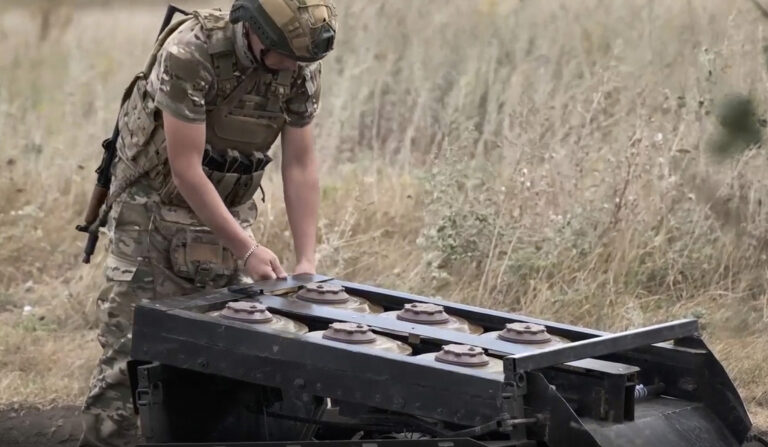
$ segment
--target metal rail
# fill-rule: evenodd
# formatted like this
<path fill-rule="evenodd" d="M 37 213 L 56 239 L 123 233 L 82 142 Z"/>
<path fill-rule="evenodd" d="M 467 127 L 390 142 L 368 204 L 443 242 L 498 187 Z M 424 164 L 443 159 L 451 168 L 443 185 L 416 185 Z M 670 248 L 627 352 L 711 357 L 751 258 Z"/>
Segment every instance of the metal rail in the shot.
<path fill-rule="evenodd" d="M 455 447 L 459 447 L 512 446 L 511 442 L 490 442 L 486 443 L 466 438 L 440 439 L 441 438 L 412 440 L 404 439 L 388 440 L 328 441 L 296 441 L 274 442 L 229 442 L 205 443 L 140 444 L 136 447 L 337 447 Z"/>
<path fill-rule="evenodd" d="M 557 346 L 533 352 L 517 354 L 505 358 L 505 370 L 515 372 L 530 371 L 591 357 L 598 357 L 613 353 L 625 351 L 666 341 L 698 335 L 699 329 L 697 320 L 687 319 L 648 327 Z"/>

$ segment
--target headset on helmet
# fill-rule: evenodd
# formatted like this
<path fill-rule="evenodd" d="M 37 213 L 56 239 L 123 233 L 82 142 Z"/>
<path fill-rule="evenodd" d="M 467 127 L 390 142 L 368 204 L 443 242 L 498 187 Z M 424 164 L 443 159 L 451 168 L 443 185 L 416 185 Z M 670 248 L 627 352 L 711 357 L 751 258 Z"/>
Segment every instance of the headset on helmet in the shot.
<path fill-rule="evenodd" d="M 279 52 L 299 62 L 315 62 L 323 58 L 333 49 L 336 32 L 336 12 L 332 0 L 235 0 L 230 13 L 230 22 L 234 24 L 244 22 L 248 24 L 251 31 L 257 35 L 267 50 Z"/>

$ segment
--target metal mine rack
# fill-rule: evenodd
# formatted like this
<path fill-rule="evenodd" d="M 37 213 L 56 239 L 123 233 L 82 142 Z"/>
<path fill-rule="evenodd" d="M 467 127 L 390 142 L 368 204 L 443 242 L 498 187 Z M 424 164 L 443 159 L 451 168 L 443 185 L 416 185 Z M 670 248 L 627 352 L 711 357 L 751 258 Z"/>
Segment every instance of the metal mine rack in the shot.
<path fill-rule="evenodd" d="M 316 276 L 296 276 L 285 280 L 267 281 L 189 296 L 144 303 L 136 307 L 130 369 L 136 408 L 148 446 L 355 446 L 359 447 L 402 446 L 466 447 L 473 446 L 712 446 L 768 445 L 750 432 L 751 423 L 741 399 L 722 366 L 699 337 L 696 320 L 684 320 L 613 334 Z"/>

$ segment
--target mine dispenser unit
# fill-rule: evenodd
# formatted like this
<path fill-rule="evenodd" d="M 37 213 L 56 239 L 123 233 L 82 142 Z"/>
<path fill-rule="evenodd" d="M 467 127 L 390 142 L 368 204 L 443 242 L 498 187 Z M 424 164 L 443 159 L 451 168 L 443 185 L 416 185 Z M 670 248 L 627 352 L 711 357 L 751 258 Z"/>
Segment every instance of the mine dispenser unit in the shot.
<path fill-rule="evenodd" d="M 138 304 L 135 311 L 130 376 L 146 446 L 289 447 L 327 446 L 534 447 L 650 446 L 713 447 L 768 446 L 754 433 L 742 400 L 719 362 L 700 338 L 696 320 L 682 320 L 620 333 L 603 332 L 312 275 L 304 275 Z M 395 313 L 414 303 L 429 304 L 482 329 L 484 334 L 459 331 L 433 324 L 422 324 L 342 305 L 343 293 L 369 309 Z M 277 319 L 296 322 L 287 326 L 269 324 Z M 440 312 L 429 312 L 432 318 L 444 320 Z M 327 303 L 328 293 L 337 303 Z"/>

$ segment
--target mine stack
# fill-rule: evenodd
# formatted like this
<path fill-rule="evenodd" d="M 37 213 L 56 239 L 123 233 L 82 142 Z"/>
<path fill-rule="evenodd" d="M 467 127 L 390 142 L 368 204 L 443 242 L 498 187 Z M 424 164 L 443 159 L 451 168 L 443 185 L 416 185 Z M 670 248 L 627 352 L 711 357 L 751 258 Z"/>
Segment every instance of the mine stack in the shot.
<path fill-rule="evenodd" d="M 335 446 L 376 447 L 460 447 L 483 446 L 616 447 L 643 446 L 713 447 L 768 446 L 765 440 L 755 435 L 742 399 L 720 363 L 702 340 L 697 320 L 680 320 L 614 334 L 313 275 L 302 275 L 143 303 L 136 307 L 130 369 L 135 409 L 139 415 L 146 446 L 274 447 Z"/>

